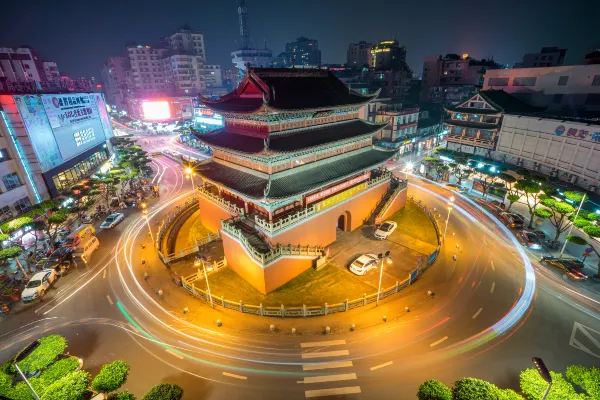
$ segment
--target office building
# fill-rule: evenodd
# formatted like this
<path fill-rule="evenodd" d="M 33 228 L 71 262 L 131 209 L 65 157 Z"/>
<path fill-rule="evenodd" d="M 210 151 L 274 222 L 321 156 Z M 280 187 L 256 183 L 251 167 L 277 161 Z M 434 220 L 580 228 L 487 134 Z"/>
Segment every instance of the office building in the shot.
<path fill-rule="evenodd" d="M 318 47 L 318 41 L 315 39 L 309 39 L 302 36 L 297 39 L 293 42 L 286 43 L 285 50 L 289 61 L 289 65 L 293 64 L 297 66 L 313 66 L 317 67 L 321 65 L 321 52 Z"/>
<path fill-rule="evenodd" d="M 373 69 L 382 70 L 402 68 L 406 68 L 406 55 L 407 51 L 406 47 L 399 45 L 398 41 L 394 40 L 384 40 L 371 47 L 370 51 L 371 55 L 371 60 L 370 65 Z"/>
<path fill-rule="evenodd" d="M 514 64 L 514 68 L 525 68 L 548 67 L 553 67 L 560 66 L 563 64 L 567 49 L 561 49 L 557 47 L 543 47 L 539 53 L 528 53 L 523 56 L 522 62 Z"/>
<path fill-rule="evenodd" d="M 351 43 L 347 51 L 347 67 L 368 67 L 371 63 L 371 50 L 372 44 L 365 41 L 361 41 L 356 43 Z"/>
<path fill-rule="evenodd" d="M 110 105 L 112 111 L 119 112 L 126 111 L 127 83 L 127 59 L 124 57 L 109 57 L 105 63 L 101 73 L 105 96 L 107 104 Z"/>
<path fill-rule="evenodd" d="M 165 80 L 164 70 L 162 61 L 167 52 L 165 48 L 157 48 L 149 46 L 133 45 L 126 48 L 127 65 L 126 78 L 127 86 L 129 93 L 140 95 L 153 96 L 161 93 L 169 88 Z"/>

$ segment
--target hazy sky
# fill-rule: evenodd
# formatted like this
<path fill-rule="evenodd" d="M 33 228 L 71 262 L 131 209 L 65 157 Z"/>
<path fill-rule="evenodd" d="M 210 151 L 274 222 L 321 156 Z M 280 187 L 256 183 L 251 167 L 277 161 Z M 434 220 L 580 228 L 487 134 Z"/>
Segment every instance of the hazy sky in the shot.
<path fill-rule="evenodd" d="M 268 46 L 276 54 L 283 50 L 285 43 L 301 36 L 318 39 L 323 63 L 345 63 L 348 43 L 363 40 L 374 42 L 395 37 L 408 48 L 407 61 L 416 72 L 421 72 L 423 56 L 451 53 L 467 53 L 478 58 L 493 57 L 498 62 L 512 66 L 524 53 L 537 51 L 543 46 L 559 46 L 568 48 L 566 64 L 581 63 L 586 52 L 595 47 L 600 47 L 600 31 L 597 21 L 600 10 L 600 0 L 503 0 L 451 1 L 433 0 L 409 1 L 387 0 L 247 0 L 250 32 L 256 47 Z M 171 0 L 167 1 L 145 0 L 61 1 L 35 0 L 24 3 L 10 2 L 13 6 L 3 8 L 3 17 L 0 26 L 0 46 L 13 47 L 26 44 L 36 48 L 45 59 L 56 61 L 61 72 L 76 77 L 83 75 L 98 76 L 106 57 L 122 55 L 126 41 L 152 45 L 165 35 L 186 22 L 204 32 L 207 62 L 231 67 L 230 52 L 235 49 L 239 33 L 236 0 Z"/>

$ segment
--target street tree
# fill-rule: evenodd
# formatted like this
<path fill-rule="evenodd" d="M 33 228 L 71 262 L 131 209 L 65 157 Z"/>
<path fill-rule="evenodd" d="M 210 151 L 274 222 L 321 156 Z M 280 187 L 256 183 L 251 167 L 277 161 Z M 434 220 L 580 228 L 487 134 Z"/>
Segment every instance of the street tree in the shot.
<path fill-rule="evenodd" d="M 574 235 L 567 235 L 566 238 L 567 241 L 577 245 L 584 246 L 588 246 L 588 248 L 591 248 L 594 253 L 600 258 L 600 254 L 595 248 L 592 244 L 591 244 L 584 238 L 580 236 Z M 600 260 L 599 263 L 597 267 L 596 277 L 600 277 Z M 596 232 L 592 232 L 592 233 L 596 233 L 599 235 L 595 237 L 600 237 L 600 228 L 595 226 L 592 227 L 594 228 L 598 228 Z"/>
<path fill-rule="evenodd" d="M 439 181 L 443 176 L 444 172 L 449 171 L 450 167 L 447 166 L 444 161 L 437 157 L 426 157 L 425 160 L 428 164 L 428 168 L 434 171 L 435 175 L 434 180 Z"/>
<path fill-rule="evenodd" d="M 490 188 L 494 186 L 498 183 L 498 176 L 497 172 L 490 170 L 483 169 L 476 171 L 480 174 L 481 178 L 476 181 L 481 185 L 482 196 L 485 200 Z"/>
<path fill-rule="evenodd" d="M 118 185 L 120 181 L 119 177 L 113 177 L 109 175 L 105 175 L 100 177 L 91 179 L 92 186 L 92 190 L 91 194 L 100 194 L 104 199 L 108 208 L 109 206 L 110 197 L 116 195 Z"/>
<path fill-rule="evenodd" d="M 519 197 L 518 190 L 514 187 L 517 180 L 514 176 L 505 172 L 498 173 L 498 178 L 504 182 L 504 187 L 507 193 L 506 198 L 509 204 L 505 211 L 509 211 L 514 203 L 519 200 L 520 196 Z"/>
<path fill-rule="evenodd" d="M 550 197 L 548 198 L 544 198 L 540 201 L 544 208 L 537 208 L 534 212 L 535 215 L 541 218 L 546 219 L 550 222 L 555 229 L 555 233 L 553 241 L 553 245 L 558 242 L 560 235 L 570 227 L 571 223 L 569 219 L 570 216 L 575 214 L 576 210 L 571 204 L 557 200 L 554 198 Z"/>
<path fill-rule="evenodd" d="M 81 184 L 73 187 L 64 193 L 62 194 L 66 197 L 70 198 L 74 201 L 69 205 L 68 210 L 71 214 L 74 214 L 79 224 L 82 220 L 82 219 L 85 214 L 92 206 L 94 202 L 92 195 L 92 188 L 87 185 Z"/>
<path fill-rule="evenodd" d="M 456 165 L 453 172 L 458 181 L 457 182 L 458 185 L 461 185 L 463 180 L 468 178 L 473 173 L 473 169 L 469 166 L 469 159 L 466 154 L 461 153 L 457 153 L 454 158 L 454 161 Z"/>
<path fill-rule="evenodd" d="M 53 246 L 57 238 L 62 226 L 68 219 L 69 214 L 67 209 L 63 208 L 58 210 L 54 212 L 50 215 L 40 218 L 34 222 L 35 229 L 44 233 L 44 234 L 48 240 L 50 246 Z"/>
<path fill-rule="evenodd" d="M 534 180 L 524 179 L 518 180 L 515 184 L 515 188 L 520 191 L 524 193 L 529 212 L 530 219 L 528 227 L 530 230 L 533 226 L 535 211 L 538 206 L 545 195 L 542 191 L 542 187 L 540 183 Z"/>
<path fill-rule="evenodd" d="M 179 386 L 175 384 L 165 383 L 161 383 L 151 388 L 142 398 L 142 400 L 180 400 L 183 396 L 183 389 Z"/>

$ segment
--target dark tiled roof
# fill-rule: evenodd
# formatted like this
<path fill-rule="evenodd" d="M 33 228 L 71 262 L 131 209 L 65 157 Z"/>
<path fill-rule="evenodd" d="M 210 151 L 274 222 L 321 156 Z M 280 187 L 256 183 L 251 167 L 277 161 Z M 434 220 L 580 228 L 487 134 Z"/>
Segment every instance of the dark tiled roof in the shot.
<path fill-rule="evenodd" d="M 270 138 L 269 149 L 278 152 L 291 152 L 365 135 L 372 134 L 383 128 L 386 124 L 371 124 L 359 119 L 355 119 L 350 121 L 334 124 L 330 124 L 304 130 L 300 130 L 289 134 L 273 135 Z M 250 154 L 262 152 L 264 148 L 264 139 L 230 132 L 225 129 L 209 134 L 196 135 L 199 140 L 209 145 L 223 147 L 237 151 Z"/>
<path fill-rule="evenodd" d="M 333 74 L 326 70 L 316 69 L 256 68 L 250 70 L 247 76 L 238 89 L 216 101 L 203 98 L 203 102 L 210 108 L 220 112 L 249 113 L 258 111 L 263 105 L 263 98 L 258 97 L 250 98 L 243 98 L 239 96 L 248 84 L 252 84 L 263 94 L 264 102 L 271 108 L 281 110 L 293 110 L 322 109 L 363 104 L 375 98 L 377 94 L 366 96 L 361 95 L 351 90 Z"/>
<path fill-rule="evenodd" d="M 490 103 L 494 107 L 496 107 L 502 111 L 507 113 L 514 112 L 530 112 L 532 113 L 544 111 L 546 107 L 535 107 L 526 103 L 514 96 L 502 90 L 488 90 L 484 91 L 480 91 L 479 93 L 483 99 Z"/>
<path fill-rule="evenodd" d="M 274 199 L 286 198 L 306 192 L 342 178 L 379 165 L 393 156 L 394 152 L 369 149 L 348 157 L 341 158 L 324 164 L 312 166 L 308 164 L 306 168 L 300 169 L 296 173 L 271 180 L 271 186 L 267 197 Z M 201 175 L 212 181 L 218 182 L 238 192 L 253 198 L 263 198 L 265 189 L 268 181 L 265 179 L 214 161 L 199 166 L 198 171 Z"/>
<path fill-rule="evenodd" d="M 500 127 L 499 125 L 495 124 L 486 123 L 470 121 L 454 120 L 451 119 L 447 119 L 443 121 L 445 124 L 458 126 L 462 127 L 482 129 L 499 129 Z"/>
<path fill-rule="evenodd" d="M 447 107 L 446 110 L 450 112 L 468 113 L 475 114 L 484 114 L 482 115 L 497 114 L 501 112 L 501 111 L 486 109 L 477 108 L 457 107 Z"/>

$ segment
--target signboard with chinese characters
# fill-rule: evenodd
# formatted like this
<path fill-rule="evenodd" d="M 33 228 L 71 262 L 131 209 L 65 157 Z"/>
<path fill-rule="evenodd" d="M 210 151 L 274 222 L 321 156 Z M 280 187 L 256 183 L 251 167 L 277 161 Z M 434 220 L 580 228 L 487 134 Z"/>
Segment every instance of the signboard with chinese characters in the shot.
<path fill-rule="evenodd" d="M 585 139 L 597 142 L 600 142 L 600 127 L 596 127 L 596 129 L 587 129 L 567 128 L 563 125 L 556 126 L 555 133 L 558 137 L 559 136 L 565 135 L 565 137 L 569 137 L 581 139 Z"/>
<path fill-rule="evenodd" d="M 329 188 L 306 197 L 306 203 L 307 205 L 341 191 L 351 186 L 369 179 L 371 174 L 370 172 L 366 172 L 361 175 L 349 180 L 336 185 Z"/>
<path fill-rule="evenodd" d="M 317 213 L 323 211 L 351 198 L 361 192 L 367 189 L 368 185 L 367 181 L 363 183 L 330 197 L 314 205 L 315 211 Z"/>
<path fill-rule="evenodd" d="M 99 118 L 98 109 L 94 94 L 82 93 L 76 94 L 68 94 L 42 95 L 42 101 L 52 128 L 55 129 L 73 124 L 74 123 L 90 120 L 95 118 Z"/>

